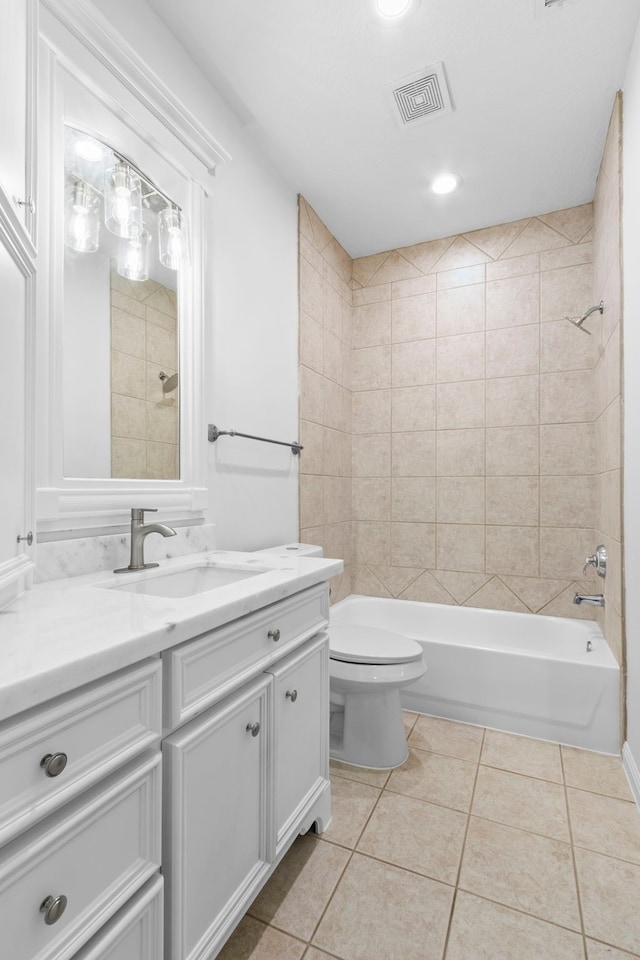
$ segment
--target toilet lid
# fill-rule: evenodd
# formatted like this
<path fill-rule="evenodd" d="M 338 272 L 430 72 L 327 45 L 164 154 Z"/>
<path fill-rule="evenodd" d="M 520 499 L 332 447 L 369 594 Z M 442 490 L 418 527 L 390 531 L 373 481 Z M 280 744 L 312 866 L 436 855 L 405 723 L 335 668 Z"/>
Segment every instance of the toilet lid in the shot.
<path fill-rule="evenodd" d="M 422 647 L 418 642 L 404 635 L 365 626 L 350 625 L 344 626 L 331 624 L 329 629 L 330 643 L 330 657 L 337 660 L 366 664 L 394 664 L 415 661 L 422 657 Z"/>

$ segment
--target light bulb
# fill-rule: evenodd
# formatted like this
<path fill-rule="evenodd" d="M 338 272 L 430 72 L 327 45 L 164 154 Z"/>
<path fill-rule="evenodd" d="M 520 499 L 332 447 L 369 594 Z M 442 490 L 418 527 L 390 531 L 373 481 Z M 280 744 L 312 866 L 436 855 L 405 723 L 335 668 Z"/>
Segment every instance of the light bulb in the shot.
<path fill-rule="evenodd" d="M 179 208 L 168 206 L 158 214 L 159 238 L 159 258 L 161 263 L 169 269 L 177 270 L 187 254 L 187 241 L 186 224 Z"/>
<path fill-rule="evenodd" d="M 100 222 L 98 216 L 98 198 L 91 188 L 85 182 L 77 181 L 67 196 L 66 207 L 66 221 L 65 244 L 78 252 L 95 252 L 98 248 Z"/>
<path fill-rule="evenodd" d="M 143 229 L 138 229 L 135 236 L 127 240 L 122 240 L 118 252 L 117 270 L 120 275 L 132 281 L 146 281 L 149 277 L 149 246 L 150 236 L 148 232 Z"/>
<path fill-rule="evenodd" d="M 138 235 L 142 228 L 142 195 L 140 178 L 125 161 L 119 160 L 113 168 L 106 170 L 105 181 L 105 224 L 110 232 L 121 238 L 131 238 Z"/>

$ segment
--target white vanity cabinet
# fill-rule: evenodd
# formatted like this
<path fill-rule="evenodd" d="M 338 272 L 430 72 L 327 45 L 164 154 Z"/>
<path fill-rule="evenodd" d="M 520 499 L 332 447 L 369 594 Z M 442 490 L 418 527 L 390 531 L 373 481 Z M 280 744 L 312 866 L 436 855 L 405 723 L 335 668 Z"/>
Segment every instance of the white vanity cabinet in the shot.
<path fill-rule="evenodd" d="M 328 636 L 322 632 L 328 621 L 328 589 L 323 583 L 168 652 L 165 658 L 165 717 L 184 717 L 187 703 L 198 703 L 202 712 L 166 737 L 163 744 L 165 775 L 164 804 L 164 843 L 165 905 L 167 958 L 171 960 L 208 960 L 215 956 L 297 834 L 308 830 L 316 820 L 322 830 L 331 816 L 328 771 Z M 239 670 L 230 669 L 235 650 Z"/>
<path fill-rule="evenodd" d="M 161 681 L 161 663 L 156 657 L 0 724 L 0 842 L 0 925 L 3 942 L 13 960 L 68 960 L 107 924 L 160 869 L 161 857 Z M 158 917 L 156 943 L 162 931 Z"/>

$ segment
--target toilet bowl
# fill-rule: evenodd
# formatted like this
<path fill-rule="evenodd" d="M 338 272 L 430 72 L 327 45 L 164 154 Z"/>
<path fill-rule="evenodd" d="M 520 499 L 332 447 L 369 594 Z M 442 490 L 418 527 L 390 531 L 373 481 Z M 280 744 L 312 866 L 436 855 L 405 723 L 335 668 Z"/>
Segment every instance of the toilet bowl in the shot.
<path fill-rule="evenodd" d="M 363 626 L 331 624 L 329 628 L 330 648 L 330 756 L 345 763 L 369 768 L 388 769 L 404 763 L 408 756 L 408 751 L 402 716 L 400 690 L 423 676 L 427 668 L 423 660 L 423 650 L 419 643 L 404 635 Z M 322 547 L 310 544 L 293 543 L 256 551 L 284 557 L 299 556 L 323 557 Z"/>
<path fill-rule="evenodd" d="M 357 766 L 384 769 L 392 768 L 404 763 L 408 756 L 399 691 L 423 676 L 426 671 L 421 644 L 406 636 L 374 628 L 352 625 L 330 625 L 330 755 L 334 759 Z"/>

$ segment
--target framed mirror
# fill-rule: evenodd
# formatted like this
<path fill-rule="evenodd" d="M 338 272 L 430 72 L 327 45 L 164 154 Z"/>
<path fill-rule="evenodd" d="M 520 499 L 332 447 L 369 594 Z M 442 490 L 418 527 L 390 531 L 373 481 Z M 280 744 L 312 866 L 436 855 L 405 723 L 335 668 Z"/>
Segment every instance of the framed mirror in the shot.
<path fill-rule="evenodd" d="M 213 169 L 226 155 L 155 77 L 146 76 L 144 65 L 109 41 L 107 26 L 92 19 L 78 23 L 78 10 L 63 0 L 54 7 L 44 2 L 41 10 L 39 60 L 40 94 L 38 178 L 39 213 L 38 222 L 39 253 L 37 343 L 37 473 L 36 512 L 38 533 L 120 526 L 128 521 L 131 506 L 155 506 L 175 520 L 197 518 L 206 507 L 206 433 L 203 405 L 204 322 L 203 225 Z"/>
<path fill-rule="evenodd" d="M 129 160 L 109 145 L 67 124 L 64 131 L 64 180 L 63 375 L 63 470 L 65 478 L 128 478 L 160 480 L 180 480 L 179 423 L 179 284 L 189 260 L 189 230 L 184 212 Z"/>

